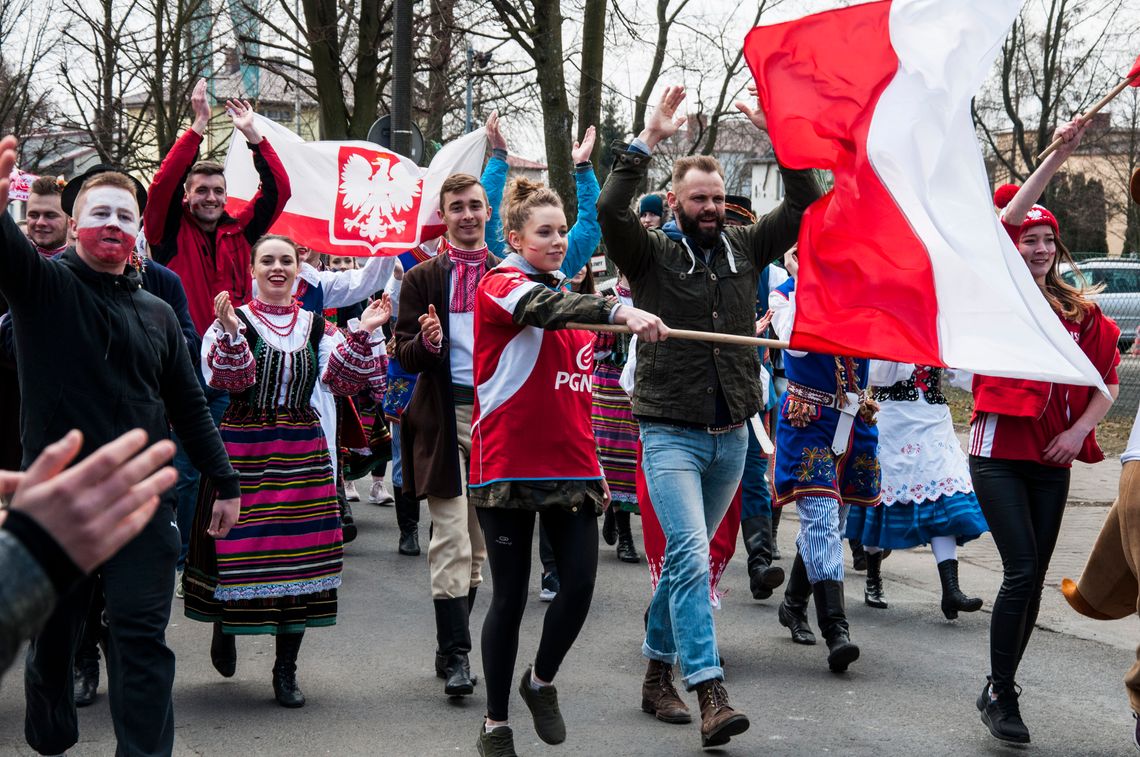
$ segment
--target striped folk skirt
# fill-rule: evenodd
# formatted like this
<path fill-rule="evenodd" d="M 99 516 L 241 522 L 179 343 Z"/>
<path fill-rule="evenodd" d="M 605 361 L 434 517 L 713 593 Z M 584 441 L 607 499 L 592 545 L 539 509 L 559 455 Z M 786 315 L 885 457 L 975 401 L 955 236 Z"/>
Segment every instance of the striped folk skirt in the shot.
<path fill-rule="evenodd" d="M 306 628 L 336 624 L 337 589 L 340 585 L 343 547 L 335 488 L 327 445 L 316 415 L 307 408 L 288 415 L 260 413 L 233 417 L 227 411 L 219 430 L 241 485 L 241 518 L 224 539 L 216 540 L 206 534 L 216 493 L 210 484 L 204 483 L 199 500 L 184 578 L 186 616 L 196 620 L 221 623 L 227 634 L 297 634 Z"/>
<path fill-rule="evenodd" d="M 621 369 L 607 364 L 598 364 L 595 369 L 593 384 L 592 424 L 597 446 L 599 460 L 603 468 L 615 508 L 632 512 L 638 512 L 636 476 L 639 427 L 632 415 L 630 398 L 619 384 Z"/>

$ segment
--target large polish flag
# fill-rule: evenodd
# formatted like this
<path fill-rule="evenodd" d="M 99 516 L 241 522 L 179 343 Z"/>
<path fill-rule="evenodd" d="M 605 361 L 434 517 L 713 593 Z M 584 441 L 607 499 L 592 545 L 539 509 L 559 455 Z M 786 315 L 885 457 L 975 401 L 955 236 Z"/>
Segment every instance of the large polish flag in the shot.
<path fill-rule="evenodd" d="M 289 236 L 302 246 L 336 255 L 362 256 L 397 255 L 443 234 L 445 229 L 438 205 L 439 190 L 445 178 L 457 172 L 480 176 L 486 149 L 485 131 L 481 128 L 443 146 L 425 170 L 410 160 L 375 144 L 362 141 L 329 141 L 307 142 L 293 132 L 271 120 L 255 114 L 258 130 L 271 142 L 288 175 L 293 193 L 270 232 Z M 260 181 L 244 139 L 235 129 L 225 163 L 229 213 L 236 216 L 255 196 Z"/>
<path fill-rule="evenodd" d="M 1049 307 L 994 212 L 987 175 L 971 118 L 970 101 L 987 74 L 1020 6 L 1019 0 L 897 0 L 859 5 L 752 30 L 745 40 L 745 55 L 758 86 L 771 140 L 782 164 L 795 169 L 820 168 L 834 172 L 835 188 L 808 209 L 799 234 L 800 275 L 791 345 L 799 349 L 960 368 L 991 375 L 1104 387 L 1101 377 Z"/>

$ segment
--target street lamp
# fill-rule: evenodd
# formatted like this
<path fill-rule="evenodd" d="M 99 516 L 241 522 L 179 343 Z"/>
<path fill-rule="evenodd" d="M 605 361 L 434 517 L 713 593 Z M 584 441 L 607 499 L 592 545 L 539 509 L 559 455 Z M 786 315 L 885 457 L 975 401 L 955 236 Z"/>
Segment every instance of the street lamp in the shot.
<path fill-rule="evenodd" d="M 466 110 L 465 133 L 470 133 L 473 129 L 473 93 L 472 78 L 473 68 L 484 69 L 490 65 L 492 58 L 492 51 L 480 52 L 474 51 L 470 44 L 466 44 Z"/>

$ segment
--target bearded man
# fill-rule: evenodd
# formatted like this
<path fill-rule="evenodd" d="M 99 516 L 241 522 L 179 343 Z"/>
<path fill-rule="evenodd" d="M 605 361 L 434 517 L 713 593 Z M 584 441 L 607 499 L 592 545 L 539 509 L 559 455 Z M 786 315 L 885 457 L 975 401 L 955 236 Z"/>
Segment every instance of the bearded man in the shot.
<path fill-rule="evenodd" d="M 666 538 L 664 566 L 647 617 L 647 634 L 641 651 L 649 661 L 642 692 L 642 708 L 666 723 L 689 723 L 690 713 L 672 685 L 673 665 L 679 663 L 684 687 L 699 692 L 702 746 L 718 746 L 749 727 L 748 718 L 728 705 L 709 598 L 709 539 L 724 516 L 742 477 L 748 441 L 745 424 L 763 408 L 759 357 L 754 347 L 674 339 L 653 343 L 638 343 L 632 410 L 640 425 L 644 468 L 651 498 Z M 810 171 L 780 169 L 786 192 L 783 202 L 753 224 L 725 229 L 725 186 L 721 165 L 711 156 L 688 156 L 674 161 L 668 203 L 676 221 L 658 230 L 645 229 L 630 206 L 638 187 L 646 178 L 655 145 L 675 134 L 686 118 L 673 118 L 685 95 L 683 87 L 668 87 L 642 134 L 626 149 L 615 149 L 614 166 L 599 197 L 598 212 L 607 254 L 628 278 L 635 304 L 661 317 L 669 327 L 748 336 L 754 335 L 758 283 L 761 270 L 795 243 L 802 214 L 820 193 Z M 760 129 L 766 128 L 763 112 L 738 102 L 738 106 Z"/>

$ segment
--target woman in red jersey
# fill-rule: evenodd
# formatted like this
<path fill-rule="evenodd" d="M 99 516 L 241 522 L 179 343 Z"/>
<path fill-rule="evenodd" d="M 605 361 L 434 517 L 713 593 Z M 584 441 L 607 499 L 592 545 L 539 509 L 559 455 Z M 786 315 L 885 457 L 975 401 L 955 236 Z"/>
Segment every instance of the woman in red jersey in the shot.
<path fill-rule="evenodd" d="M 565 729 L 552 680 L 583 624 L 591 602 L 597 567 L 597 517 L 610 499 L 597 455 L 591 420 L 594 337 L 590 332 L 563 329 L 568 322 L 626 324 L 646 342 L 665 338 L 669 332 L 657 316 L 601 298 L 562 290 L 559 270 L 566 252 L 567 221 L 558 195 L 546 187 L 520 178 L 509 185 L 500 212 L 511 253 L 480 281 L 475 306 L 474 382 L 476 387 L 468 493 L 486 537 L 494 593 L 483 628 L 481 645 L 488 700 L 487 720 L 480 726 L 478 746 L 481 755 L 515 755 L 507 712 L 521 621 L 526 602 L 536 512 L 549 536 L 562 587 L 547 610 L 534 664 L 524 673 L 518 690 L 532 712 L 538 736 L 548 744 L 563 742 Z"/>

